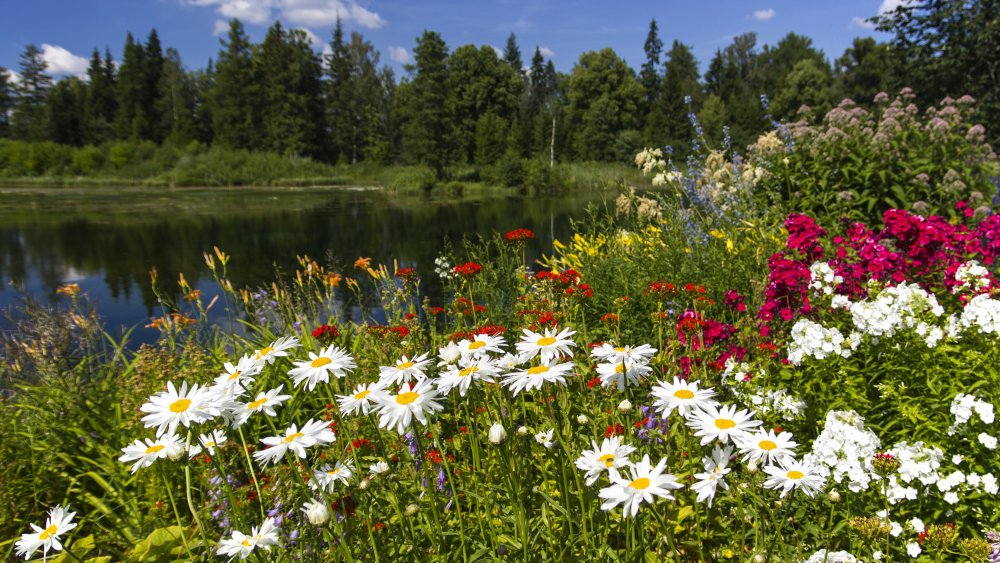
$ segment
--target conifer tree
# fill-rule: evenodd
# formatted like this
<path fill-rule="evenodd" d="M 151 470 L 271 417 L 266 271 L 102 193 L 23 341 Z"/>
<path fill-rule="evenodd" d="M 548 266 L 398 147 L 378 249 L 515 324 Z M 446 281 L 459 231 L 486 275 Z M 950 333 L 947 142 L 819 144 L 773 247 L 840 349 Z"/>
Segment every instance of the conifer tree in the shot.
<path fill-rule="evenodd" d="M 24 140 L 43 140 L 47 132 L 45 100 L 52 86 L 52 78 L 46 74 L 47 64 L 43 58 L 40 50 L 33 44 L 29 44 L 22 53 L 20 59 L 20 79 L 15 88 L 16 96 L 12 119 L 13 137 Z"/>
<path fill-rule="evenodd" d="M 452 135 L 452 125 L 447 107 L 448 97 L 448 70 L 447 66 L 448 48 L 438 33 L 425 30 L 418 40 L 414 52 L 415 57 L 414 76 L 408 94 L 405 110 L 407 121 L 404 126 L 403 141 L 405 152 L 415 161 L 428 165 L 439 179 L 443 178 L 445 165 L 449 161 Z"/>
<path fill-rule="evenodd" d="M 146 110 L 143 106 L 146 73 L 145 52 L 141 44 L 136 43 L 130 32 L 127 36 L 121 64 L 118 71 L 117 100 L 118 110 L 116 120 L 117 138 L 122 139 L 141 139 L 144 132 L 148 130 L 148 118 Z"/>
<path fill-rule="evenodd" d="M 516 40 L 516 37 L 514 33 L 510 33 L 507 39 L 503 55 L 503 60 L 520 75 L 523 67 L 522 56 Z"/>
<path fill-rule="evenodd" d="M 255 76 L 253 64 L 253 47 L 240 20 L 234 18 L 230 22 L 227 37 L 220 41 L 222 48 L 213 72 L 208 72 L 204 78 L 209 84 L 206 96 L 207 108 L 208 118 L 212 125 L 213 141 L 222 147 L 245 149 L 258 147 L 259 141 L 258 133 L 260 114 L 259 100 L 260 88 Z"/>
<path fill-rule="evenodd" d="M 99 144 L 113 138 L 116 102 L 115 83 L 115 69 L 109 50 L 102 61 L 99 51 L 94 49 L 87 72 L 88 80 L 87 92 L 84 107 L 84 142 L 94 144 Z"/>
<path fill-rule="evenodd" d="M 652 18 L 644 47 L 646 60 L 642 66 L 640 74 L 640 81 L 644 90 L 643 103 L 641 110 L 643 120 L 647 117 L 656 106 L 661 92 L 660 90 L 661 78 L 659 70 L 663 46 L 663 42 L 658 35 L 658 29 L 656 21 Z"/>
<path fill-rule="evenodd" d="M 13 98 L 9 71 L 0 65 L 0 138 L 5 138 L 10 136 L 10 116 L 13 104 Z"/>

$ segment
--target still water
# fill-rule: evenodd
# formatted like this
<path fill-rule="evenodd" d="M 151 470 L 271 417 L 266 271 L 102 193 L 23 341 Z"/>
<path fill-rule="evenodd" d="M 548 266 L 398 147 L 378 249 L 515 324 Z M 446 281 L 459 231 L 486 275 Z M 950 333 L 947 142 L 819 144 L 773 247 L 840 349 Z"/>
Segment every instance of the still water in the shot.
<path fill-rule="evenodd" d="M 187 189 L 141 188 L 0 188 L 0 310 L 18 304 L 22 291 L 43 302 L 59 302 L 56 287 L 75 281 L 89 297 L 113 334 L 139 324 L 133 338 L 145 342 L 156 337 L 156 331 L 142 327 L 161 312 L 151 288 L 150 271 L 155 267 L 162 285 L 175 290 L 179 273 L 209 296 L 217 292 L 202 256 L 216 246 L 232 256 L 229 277 L 235 287 L 250 287 L 271 282 L 277 270 L 291 271 L 296 267 L 296 255 L 304 255 L 345 272 L 358 256 L 372 257 L 374 262 L 416 267 L 434 297 L 433 267 L 446 239 L 459 246 L 462 239 L 524 227 L 534 230 L 538 238 L 528 250 L 534 257 L 551 250 L 552 238 L 566 238 L 572 218 L 584 219 L 588 205 L 602 206 L 614 193 L 531 195 L 504 193 L 466 197 L 387 194 L 377 189 L 325 188 L 224 188 Z"/>

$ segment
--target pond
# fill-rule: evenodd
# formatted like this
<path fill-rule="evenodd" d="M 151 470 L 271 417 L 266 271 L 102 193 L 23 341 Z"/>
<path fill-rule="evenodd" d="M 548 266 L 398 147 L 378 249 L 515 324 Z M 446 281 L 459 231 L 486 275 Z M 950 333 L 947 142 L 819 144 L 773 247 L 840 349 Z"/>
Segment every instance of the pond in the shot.
<path fill-rule="evenodd" d="M 140 342 L 154 340 L 158 332 L 142 327 L 161 312 L 150 282 L 150 271 L 155 268 L 161 284 L 174 290 L 180 273 L 209 299 L 217 290 L 202 256 L 216 246 L 232 256 L 229 277 L 236 288 L 271 283 L 277 270 L 294 271 L 300 254 L 347 272 L 357 257 L 371 257 L 373 262 L 415 267 L 425 281 L 423 286 L 433 300 L 440 295 L 432 270 L 446 240 L 459 245 L 463 237 L 473 238 L 523 227 L 532 229 L 538 237 L 528 250 L 530 257 L 551 251 L 553 239 L 568 236 L 571 218 L 582 219 L 589 204 L 601 206 L 616 196 L 612 191 L 577 194 L 528 195 L 506 192 L 469 196 L 432 196 L 421 194 L 390 194 L 378 189 L 344 188 L 214 188 L 186 189 L 95 187 L 77 188 L 0 188 L 0 310 L 18 304 L 24 292 L 41 302 L 57 302 L 56 288 L 66 283 L 78 283 L 94 304 L 112 334 L 139 325 L 132 338 Z"/>

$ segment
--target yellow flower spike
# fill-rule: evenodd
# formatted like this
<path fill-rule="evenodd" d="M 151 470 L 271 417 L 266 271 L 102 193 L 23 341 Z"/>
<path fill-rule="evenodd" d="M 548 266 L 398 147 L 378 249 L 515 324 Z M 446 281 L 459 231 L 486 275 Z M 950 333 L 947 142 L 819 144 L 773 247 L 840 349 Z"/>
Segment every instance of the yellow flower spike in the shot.
<path fill-rule="evenodd" d="M 191 290 L 190 286 L 186 280 L 183 272 L 179 273 L 178 285 L 181 290 L 186 293 Z"/>
<path fill-rule="evenodd" d="M 354 267 L 357 269 L 364 270 L 369 268 L 372 259 L 369 257 L 359 257 L 354 263 Z"/>
<path fill-rule="evenodd" d="M 213 249 L 221 264 L 225 267 L 229 260 L 230 256 L 221 251 L 217 246 L 213 246 Z"/>
<path fill-rule="evenodd" d="M 557 250 L 561 251 L 565 249 L 566 245 L 561 242 L 557 239 L 553 239 L 553 247 Z"/>
<path fill-rule="evenodd" d="M 735 245 L 733 240 L 727 237 L 726 242 L 726 248 L 729 253 L 734 254 L 736 253 L 735 249 Z"/>
<path fill-rule="evenodd" d="M 206 264 L 209 269 L 214 272 L 216 268 L 215 259 L 212 255 L 206 252 L 203 252 L 203 257 Z"/>

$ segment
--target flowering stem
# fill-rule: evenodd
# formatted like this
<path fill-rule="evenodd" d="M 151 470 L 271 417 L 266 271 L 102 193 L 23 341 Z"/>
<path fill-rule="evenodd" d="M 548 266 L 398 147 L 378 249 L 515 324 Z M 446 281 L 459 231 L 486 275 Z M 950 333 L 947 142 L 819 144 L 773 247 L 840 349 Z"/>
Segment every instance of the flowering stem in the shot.
<path fill-rule="evenodd" d="M 203 539 L 204 545 L 207 549 L 210 542 L 200 519 L 193 501 L 192 492 L 190 463 L 184 464 L 185 488 L 185 495 L 189 509 Z M 191 430 L 188 431 L 186 450 L 190 448 L 190 444 Z"/>
<path fill-rule="evenodd" d="M 184 547 L 189 557 L 194 561 L 194 558 L 187 541 L 186 535 L 183 531 L 184 527 L 179 515 L 179 513 L 173 495 L 171 485 L 163 472 L 159 472 L 164 483 L 171 506 L 174 513 L 177 524 L 182 530 L 181 537 Z"/>

